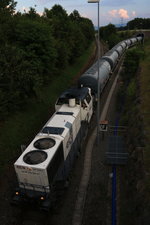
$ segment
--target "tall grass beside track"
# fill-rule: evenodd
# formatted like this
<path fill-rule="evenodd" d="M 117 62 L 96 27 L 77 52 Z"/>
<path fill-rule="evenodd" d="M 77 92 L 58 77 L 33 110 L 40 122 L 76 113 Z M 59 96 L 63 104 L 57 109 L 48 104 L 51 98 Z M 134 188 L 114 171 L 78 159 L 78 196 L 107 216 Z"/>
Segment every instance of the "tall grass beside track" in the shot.
<path fill-rule="evenodd" d="M 118 93 L 118 112 L 123 106 L 121 115 L 120 124 L 127 127 L 127 133 L 125 134 L 125 138 L 127 146 L 127 150 L 129 154 L 129 158 L 127 164 L 122 171 L 121 185 L 120 212 L 120 224 L 124 225 L 143 224 L 141 225 L 149 224 L 150 218 L 149 212 L 150 212 L 150 144 L 150 73 L 149 75 L 150 67 L 150 40 L 146 40 L 144 46 L 140 46 L 127 51 L 126 57 L 124 61 L 124 69 L 122 72 L 121 77 L 123 82 Z"/>
<path fill-rule="evenodd" d="M 1 121 L 0 124 L 1 131 L 0 134 L 0 177 L 3 170 L 6 166 L 7 167 L 11 166 L 16 159 L 21 153 L 20 148 L 21 144 L 28 144 L 38 132 L 51 116 L 54 111 L 54 105 L 56 100 L 61 92 L 67 88 L 71 86 L 72 81 L 74 78 L 80 71 L 90 58 L 93 52 L 94 48 L 94 43 L 84 52 L 86 53 L 76 60 L 76 61 L 73 65 L 68 67 L 65 71 L 61 72 L 52 82 L 45 87 L 40 90 L 39 95 L 37 99 L 29 99 L 28 103 L 21 112 L 18 112 L 9 117 L 6 121 Z"/>
<path fill-rule="evenodd" d="M 140 82 L 140 89 L 141 103 L 140 108 L 143 119 L 143 123 L 144 132 L 146 139 L 146 144 L 144 152 L 144 161 L 147 173 L 147 174 L 150 174 L 150 39 L 145 42 L 145 57 L 143 61 L 142 61 L 140 65 L 141 69 Z M 149 180 L 149 189 L 150 187 L 150 175 L 149 175 L 149 179 L 147 179 L 147 181 Z"/>

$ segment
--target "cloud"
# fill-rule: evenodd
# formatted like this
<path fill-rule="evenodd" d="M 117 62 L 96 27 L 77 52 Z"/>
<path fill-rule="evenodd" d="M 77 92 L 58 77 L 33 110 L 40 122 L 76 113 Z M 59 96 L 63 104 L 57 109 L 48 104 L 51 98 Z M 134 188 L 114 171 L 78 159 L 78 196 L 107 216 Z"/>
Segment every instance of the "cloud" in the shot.
<path fill-rule="evenodd" d="M 113 17 L 120 17 L 124 19 L 128 19 L 129 18 L 128 11 L 124 9 L 120 9 L 118 10 L 114 9 L 110 11 L 109 10 L 109 15 L 111 15 Z"/>
<path fill-rule="evenodd" d="M 136 12 L 134 11 L 132 11 L 132 16 L 135 17 L 136 16 Z"/>
<path fill-rule="evenodd" d="M 128 19 L 129 18 L 127 10 L 123 9 L 119 9 L 118 14 L 119 14 L 121 18 Z"/>
<path fill-rule="evenodd" d="M 114 17 L 116 17 L 117 13 L 117 10 L 112 10 L 108 12 L 110 13 L 109 14 Z"/>

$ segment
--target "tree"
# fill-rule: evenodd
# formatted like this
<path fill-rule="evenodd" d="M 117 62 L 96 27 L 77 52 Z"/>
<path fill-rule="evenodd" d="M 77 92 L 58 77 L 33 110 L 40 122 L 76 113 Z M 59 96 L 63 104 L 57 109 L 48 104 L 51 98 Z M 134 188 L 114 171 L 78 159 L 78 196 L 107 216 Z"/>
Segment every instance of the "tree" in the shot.
<path fill-rule="evenodd" d="M 147 18 L 142 19 L 144 18 L 136 18 L 133 20 L 128 22 L 127 25 L 128 29 L 150 29 L 150 18 L 145 19 Z"/>
<path fill-rule="evenodd" d="M 76 21 L 77 22 L 81 21 L 81 17 L 78 11 L 76 10 L 75 10 L 69 15 L 71 16 L 69 16 L 72 21 Z"/>
<path fill-rule="evenodd" d="M 128 50 L 126 54 L 126 56 L 124 62 L 125 70 L 124 68 L 124 73 L 122 75 L 123 81 L 127 83 L 134 77 L 136 72 L 138 68 L 139 62 L 141 58 L 144 58 L 144 54 L 142 50 L 133 48 L 133 49 Z"/>
<path fill-rule="evenodd" d="M 26 94 L 22 92 L 21 87 L 17 88 L 19 84 L 23 85 L 23 89 L 24 87 L 25 89 L 24 82 L 18 82 L 21 76 L 21 73 L 23 73 L 22 68 L 22 53 L 19 49 L 15 47 L 10 45 L 5 45 L 7 46 L 1 46 L 0 51 L 0 100 L 1 98 L 0 105 L 0 115 L 1 117 L 5 116 L 10 112 L 17 109 L 19 105 L 23 103 L 26 96 Z"/>
<path fill-rule="evenodd" d="M 1 0 L 0 3 L 0 13 L 1 15 L 8 14 L 13 15 L 15 11 L 15 9 L 17 2 L 16 2 L 13 0 Z"/>
<path fill-rule="evenodd" d="M 82 53 L 88 46 L 91 41 L 94 40 L 94 27 L 92 23 L 89 19 L 81 17 L 77 10 L 74 10 L 70 15 L 69 17 L 72 23 L 71 22 L 72 26 L 71 33 L 72 31 L 71 40 L 73 40 L 72 50 L 72 54 L 71 59 L 72 60 L 81 55 Z"/>
<path fill-rule="evenodd" d="M 120 39 L 118 35 L 116 34 L 111 34 L 108 38 L 109 49 L 113 48 L 115 45 L 119 43 Z"/>
<path fill-rule="evenodd" d="M 104 27 L 101 27 L 100 30 L 101 38 L 108 43 L 109 47 L 110 48 L 111 48 L 120 41 L 119 40 L 117 33 L 117 30 L 115 26 L 116 25 L 110 24 Z"/>
<path fill-rule="evenodd" d="M 115 25 L 114 25 L 110 23 L 109 25 L 105 26 L 100 28 L 100 32 L 102 39 L 107 40 L 109 36 L 109 35 L 114 34 L 116 34 L 117 31 Z"/>
<path fill-rule="evenodd" d="M 18 47 L 24 51 L 24 57 L 27 62 L 29 62 L 28 67 L 30 68 L 30 72 L 33 80 L 35 81 L 33 87 L 42 85 L 43 84 L 49 80 L 50 80 L 53 75 L 55 68 L 56 58 L 57 54 L 55 48 L 55 42 L 53 37 L 52 32 L 47 23 L 43 24 L 43 22 L 29 19 L 26 19 L 22 18 L 18 23 L 16 26 L 16 30 L 15 32 L 16 38 L 16 43 Z M 40 79 L 37 79 L 38 76 L 40 76 Z"/>
<path fill-rule="evenodd" d="M 53 19 L 51 20 L 57 19 L 65 21 L 66 18 L 67 20 L 68 16 L 66 10 L 64 10 L 62 6 L 58 5 L 54 5 L 50 10 L 46 8 L 45 8 L 44 12 L 44 16 L 50 19 Z"/>
<path fill-rule="evenodd" d="M 16 2 L 13 1 L 15 0 L 1 0 L 0 3 L 0 41 L 1 45 L 5 45 L 10 37 L 10 36 L 12 32 L 12 18 L 13 14 L 15 11 Z"/>
<path fill-rule="evenodd" d="M 82 54 L 94 37 L 94 31 L 92 22 L 88 19 L 81 17 L 77 11 L 73 12 L 72 16 L 68 16 L 65 10 L 60 5 L 56 5 L 51 9 L 45 9 L 44 14 L 41 16 L 37 13 L 35 9 L 31 7 L 29 12 L 20 13 L 20 12 L 14 14 L 15 7 L 16 3 L 12 0 L 2 0 L 0 3 L 0 44 L 0 115 L 5 117 L 7 113 L 19 109 L 26 101 L 30 96 L 34 96 L 39 97 L 41 88 L 53 79 L 54 75 L 59 74 L 61 70 L 65 68 L 70 63 L 76 60 L 76 58 Z"/>
<path fill-rule="evenodd" d="M 30 7 L 29 11 L 25 13 L 24 12 L 24 16 L 25 16 L 31 19 L 37 19 L 41 16 L 36 12 L 35 8 L 31 7 Z"/>

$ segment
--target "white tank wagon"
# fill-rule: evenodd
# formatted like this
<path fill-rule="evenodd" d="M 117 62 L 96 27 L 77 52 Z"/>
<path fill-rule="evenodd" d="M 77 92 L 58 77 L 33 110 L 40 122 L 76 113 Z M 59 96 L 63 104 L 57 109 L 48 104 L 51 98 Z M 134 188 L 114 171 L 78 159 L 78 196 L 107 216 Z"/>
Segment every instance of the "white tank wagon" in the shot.
<path fill-rule="evenodd" d="M 122 41 L 118 44 L 121 45 L 124 50 L 126 50 L 127 46 L 126 42 Z"/>
<path fill-rule="evenodd" d="M 101 93 L 103 89 L 109 78 L 111 73 L 115 68 L 117 64 L 120 59 L 120 57 L 124 54 L 125 50 L 129 48 L 132 44 L 134 41 L 134 44 L 138 43 L 139 41 L 143 42 L 143 38 L 144 38 L 143 34 L 139 34 L 136 38 L 132 38 L 122 41 L 116 45 L 102 57 L 101 57 L 99 66 L 100 76 L 99 80 L 100 82 L 100 91 Z M 78 86 L 80 87 L 84 86 L 85 87 L 90 87 L 92 92 L 92 95 L 97 96 L 98 91 L 97 90 L 98 86 L 97 81 L 98 83 L 98 67 L 97 62 L 91 66 L 79 79 L 78 82 Z"/>
<path fill-rule="evenodd" d="M 81 88 L 82 86 L 86 87 L 90 87 L 92 92 L 92 94 L 97 95 L 97 91 L 98 85 L 97 86 L 98 78 L 97 62 L 98 63 L 97 61 L 93 66 L 89 69 L 80 77 L 78 81 L 78 84 Z M 109 63 L 101 58 L 99 61 L 99 70 L 100 78 L 99 76 L 100 87 L 101 93 L 110 76 L 111 68 Z"/>
<path fill-rule="evenodd" d="M 135 45 L 140 42 L 142 43 L 144 39 L 144 36 L 141 34 L 140 34 L 135 37 L 128 39 L 124 41 L 127 45 L 128 49 L 129 48 Z"/>
<path fill-rule="evenodd" d="M 143 38 L 140 36 L 139 36 L 135 38 L 138 40 L 136 41 L 141 42 Z"/>
<path fill-rule="evenodd" d="M 111 50 L 116 51 L 118 54 L 120 58 L 126 49 L 126 44 L 124 42 L 120 42 L 120 43 L 114 46 Z"/>
<path fill-rule="evenodd" d="M 134 38 L 129 39 L 131 40 L 131 46 L 134 46 L 137 42 L 138 41 L 136 37 Z"/>
<path fill-rule="evenodd" d="M 144 33 L 141 33 L 136 35 L 137 41 L 143 44 L 144 42 Z"/>
<path fill-rule="evenodd" d="M 69 102 L 73 102 L 70 104 L 62 104 L 59 108 L 36 136 L 15 163 L 14 165 L 17 176 L 19 186 L 16 191 L 14 202 L 30 201 L 30 200 L 38 202 L 43 209 L 48 209 L 50 205 L 50 198 L 53 187 L 54 184 L 59 181 L 65 181 L 67 178 L 72 167 L 73 163 L 77 156 L 80 149 L 81 143 L 85 134 L 85 124 L 88 124 L 87 115 L 85 117 L 85 121 L 83 121 L 83 112 L 82 110 L 86 110 L 86 114 L 88 114 L 88 119 L 90 120 L 93 110 L 91 106 L 87 111 L 86 107 L 83 109 L 83 105 L 77 104 L 75 103 L 76 99 L 71 98 Z M 89 95 L 90 93 L 89 88 L 84 88 Z M 93 105 L 92 101 L 92 97 L 90 95 L 90 101 L 91 105 Z M 71 104 L 74 102 L 75 104 Z"/>
<path fill-rule="evenodd" d="M 128 39 L 124 41 L 127 45 L 127 48 L 129 48 L 131 44 L 131 40 L 129 39 Z"/>
<path fill-rule="evenodd" d="M 106 53 L 102 58 L 103 59 L 107 61 L 108 61 L 109 65 L 110 63 L 111 69 L 111 70 L 115 70 L 114 69 L 117 63 L 119 58 L 119 53 L 115 50 L 117 49 L 113 50 L 112 49 Z"/>

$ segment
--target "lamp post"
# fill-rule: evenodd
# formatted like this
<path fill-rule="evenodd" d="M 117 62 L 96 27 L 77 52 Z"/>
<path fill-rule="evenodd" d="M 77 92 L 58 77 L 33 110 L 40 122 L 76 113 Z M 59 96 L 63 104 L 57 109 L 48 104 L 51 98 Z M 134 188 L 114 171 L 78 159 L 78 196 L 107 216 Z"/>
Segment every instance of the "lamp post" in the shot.
<path fill-rule="evenodd" d="M 98 26 L 98 34 L 97 38 L 98 52 L 98 60 L 97 65 L 98 75 L 97 82 L 98 80 L 97 89 L 98 89 L 97 92 L 97 102 L 98 100 L 97 107 L 97 143 L 99 148 L 99 124 L 100 108 L 100 73 L 99 66 L 100 50 L 100 44 L 99 40 L 100 40 L 99 23 L 99 4 L 100 0 L 88 0 L 88 3 L 97 3 L 98 5 L 98 17 L 97 15 L 98 21 L 97 20 Z"/>

